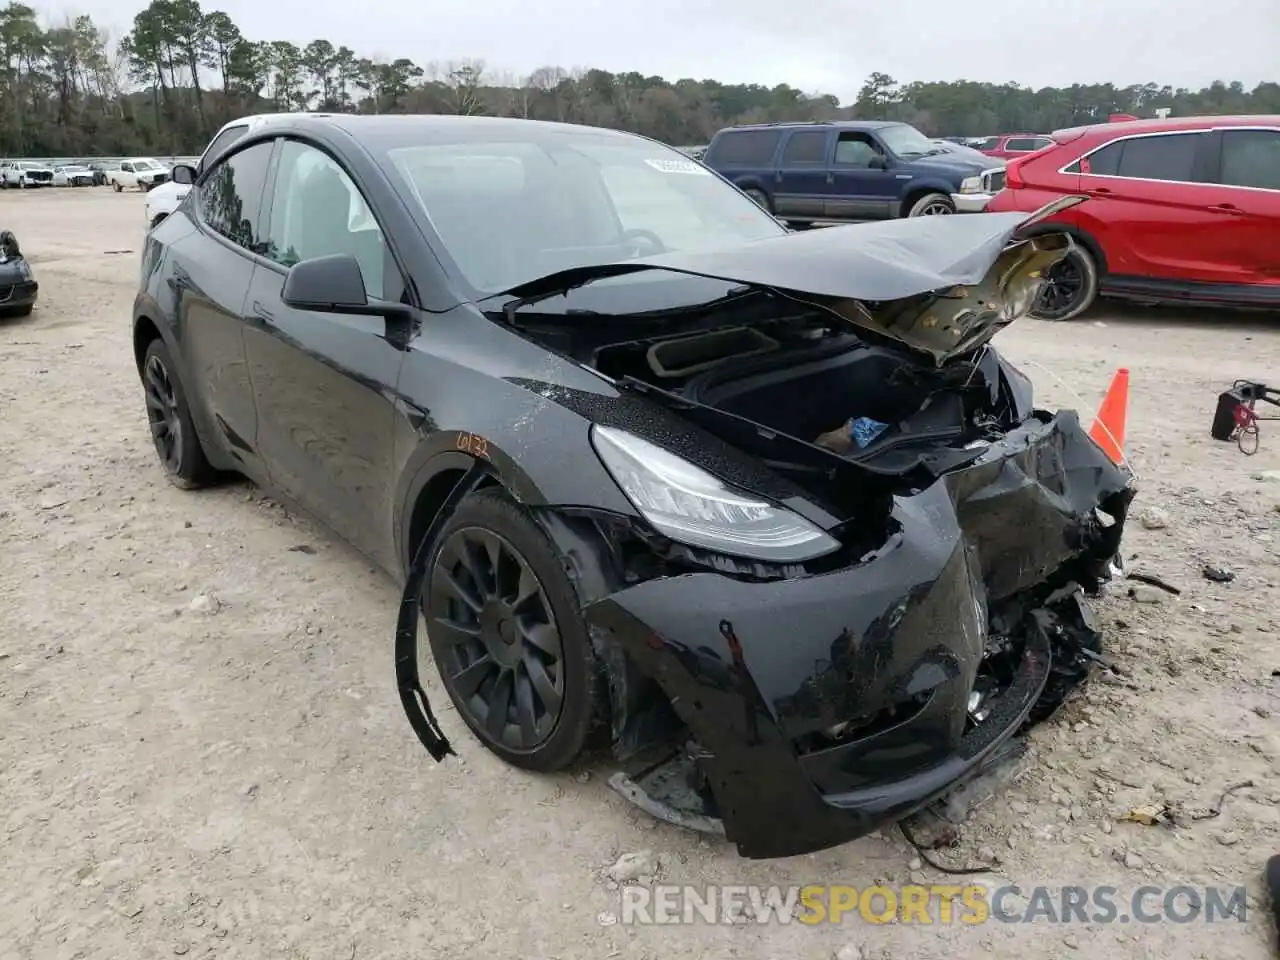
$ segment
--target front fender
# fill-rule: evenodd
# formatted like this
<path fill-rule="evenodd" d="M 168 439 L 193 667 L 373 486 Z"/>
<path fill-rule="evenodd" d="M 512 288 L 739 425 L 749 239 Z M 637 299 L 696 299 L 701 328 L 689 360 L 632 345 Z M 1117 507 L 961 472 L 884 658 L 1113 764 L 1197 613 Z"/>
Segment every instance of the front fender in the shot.
<path fill-rule="evenodd" d="M 591 420 L 532 394 L 476 409 L 459 409 L 448 423 L 436 423 L 427 413 L 401 399 L 401 434 L 395 443 L 409 451 L 396 492 L 397 515 L 393 518 L 393 530 L 406 564 L 410 555 L 415 509 L 424 495 L 438 504 L 460 474 L 482 460 L 491 474 L 516 500 L 528 506 L 582 506 L 635 517 L 637 513 L 594 452 L 589 439 Z"/>

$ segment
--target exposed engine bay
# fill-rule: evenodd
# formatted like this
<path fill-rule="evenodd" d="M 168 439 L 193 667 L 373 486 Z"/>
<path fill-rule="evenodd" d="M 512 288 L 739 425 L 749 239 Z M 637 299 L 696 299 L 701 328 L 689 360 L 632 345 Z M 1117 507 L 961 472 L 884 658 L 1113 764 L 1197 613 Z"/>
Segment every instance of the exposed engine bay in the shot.
<path fill-rule="evenodd" d="M 596 349 L 592 365 L 615 380 L 639 381 L 809 443 L 815 443 L 852 459 L 893 473 L 914 462 L 909 450 L 963 444 L 997 435 L 1019 421 L 1015 401 L 1003 391 L 996 356 L 983 353 L 939 368 L 904 357 L 902 351 L 873 345 L 817 313 L 783 317 L 754 326 L 726 326 L 695 334 L 625 341 Z M 841 443 L 829 437 L 855 418 L 866 418 L 884 427 L 864 443 Z"/>
<path fill-rule="evenodd" d="M 670 404 L 684 399 L 683 412 L 762 459 L 768 466 L 799 481 L 825 479 L 823 494 L 842 501 L 850 477 L 837 484 L 827 453 L 836 453 L 865 475 L 901 479 L 923 467 L 932 478 L 975 458 L 986 443 L 998 438 L 1031 415 L 1029 383 L 985 345 L 996 332 L 1030 309 L 1045 270 L 1063 256 L 1071 241 L 1063 234 L 1052 234 L 1010 242 L 977 282 L 880 301 L 801 294 L 750 284 L 734 287 L 712 302 L 681 308 L 609 317 L 605 322 L 570 315 L 560 322 L 509 313 L 510 321 L 538 341 L 625 386 Z M 860 496 L 899 485 L 857 483 Z M 708 409 L 726 415 L 708 423 Z"/>

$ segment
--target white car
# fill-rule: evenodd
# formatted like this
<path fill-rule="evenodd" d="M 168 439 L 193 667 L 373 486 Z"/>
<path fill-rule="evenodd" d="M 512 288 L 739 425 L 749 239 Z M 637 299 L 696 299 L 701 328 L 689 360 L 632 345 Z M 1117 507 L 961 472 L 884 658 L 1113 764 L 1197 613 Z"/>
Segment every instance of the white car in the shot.
<path fill-rule="evenodd" d="M 94 180 L 93 171 L 83 165 L 61 165 L 53 168 L 53 175 L 52 182 L 54 186 L 70 186 L 74 187 L 85 186 L 92 186 Z"/>
<path fill-rule="evenodd" d="M 317 116 L 316 114 L 260 114 L 241 118 L 225 124 L 210 142 L 201 157 L 194 165 L 198 171 L 203 170 L 206 160 L 219 153 L 250 131 L 263 124 L 274 119 L 300 115 Z M 190 185 L 178 184 L 170 181 L 154 188 L 146 195 L 145 216 L 148 229 L 153 228 L 173 212 L 191 190 Z"/>
<path fill-rule="evenodd" d="M 150 158 L 134 158 L 121 162 L 119 170 L 110 171 L 108 181 L 116 192 L 120 192 L 126 188 L 148 190 L 169 180 L 170 174 L 169 168 Z"/>
<path fill-rule="evenodd" d="M 54 173 L 52 169 L 44 164 L 28 161 L 6 161 L 0 164 L 0 189 L 16 188 L 21 189 L 38 186 L 48 186 L 52 184 Z"/>

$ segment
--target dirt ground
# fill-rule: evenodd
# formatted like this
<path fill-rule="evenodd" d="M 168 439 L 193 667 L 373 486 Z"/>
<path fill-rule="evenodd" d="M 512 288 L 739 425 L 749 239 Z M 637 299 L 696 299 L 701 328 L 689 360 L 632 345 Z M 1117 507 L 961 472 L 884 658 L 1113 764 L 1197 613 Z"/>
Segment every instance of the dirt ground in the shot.
<path fill-rule="evenodd" d="M 621 895 L 606 873 L 622 854 L 650 850 L 663 882 L 749 884 L 950 882 L 922 863 L 896 830 L 817 855 L 764 863 L 650 819 L 607 789 L 605 768 L 544 778 L 508 768 L 481 748 L 450 711 L 441 720 L 462 757 L 435 765 L 414 738 L 396 700 L 390 649 L 397 588 L 350 549 L 244 484 L 190 495 L 164 482 L 149 440 L 128 334 L 143 234 L 142 196 L 95 189 L 0 194 L 0 226 L 16 231 L 43 284 L 34 316 L 0 325 L 0 958 L 408 958 L 476 956 L 550 958 L 932 958 L 978 955 L 1024 960 L 1080 956 L 1263 958 L 1274 935 L 1262 908 L 1261 863 L 1280 848 L 1280 542 L 1280 430 L 1264 425 L 1261 452 L 1248 458 L 1206 436 L 1216 395 L 1235 377 L 1280 380 L 1280 318 L 1110 307 L 1067 326 L 1021 321 L 998 341 L 1035 380 L 1045 404 L 1095 409 L 1117 365 L 1132 370 L 1128 450 L 1141 479 L 1140 496 L 1126 542 L 1128 568 L 1172 581 L 1180 596 L 1118 583 L 1099 607 L 1116 673 L 1096 675 L 1083 695 L 1032 737 L 1035 763 L 961 827 L 961 846 L 933 855 L 949 865 L 999 858 L 988 884 L 1114 885 L 1124 897 L 1140 886 L 1249 887 L 1245 923 L 872 925 L 852 915 L 839 925 L 767 924 L 632 926 L 616 923 Z M 1129 808 L 1148 803 L 1212 809 L 1226 786 L 1247 780 L 1215 817 L 1166 828 L 1117 821 Z M 1232 570 L 1234 581 L 1214 584 L 1201 576 L 1206 561 Z"/>

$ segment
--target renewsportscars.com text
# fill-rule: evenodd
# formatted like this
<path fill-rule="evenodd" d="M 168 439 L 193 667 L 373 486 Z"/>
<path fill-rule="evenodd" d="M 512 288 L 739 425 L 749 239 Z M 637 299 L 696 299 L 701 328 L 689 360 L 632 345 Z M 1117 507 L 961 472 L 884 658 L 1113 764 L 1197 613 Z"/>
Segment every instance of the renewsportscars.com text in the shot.
<path fill-rule="evenodd" d="M 626 886 L 621 891 L 621 914 L 601 915 L 601 922 L 639 925 L 749 922 L 816 925 L 848 922 L 922 924 L 1044 923 L 1055 924 L 1126 924 L 1246 922 L 1247 893 L 1244 887 L 1141 886 L 1127 893 L 1110 886 L 1035 887 L 937 884 L 857 887 L 843 885 L 769 886 Z"/>

